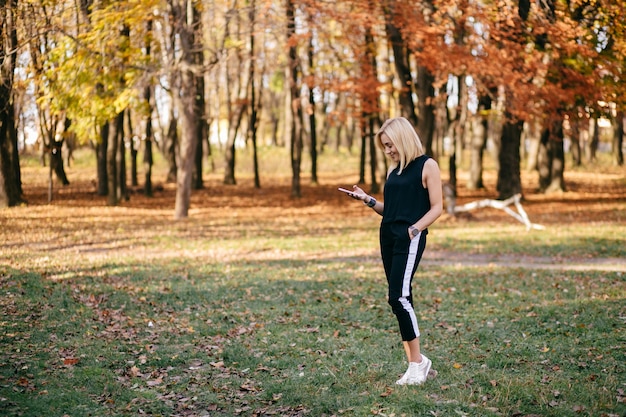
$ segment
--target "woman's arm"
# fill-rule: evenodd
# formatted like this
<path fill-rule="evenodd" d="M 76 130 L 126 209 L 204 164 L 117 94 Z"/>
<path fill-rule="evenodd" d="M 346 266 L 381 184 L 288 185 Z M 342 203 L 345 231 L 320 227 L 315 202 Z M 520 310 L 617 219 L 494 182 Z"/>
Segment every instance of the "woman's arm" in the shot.
<path fill-rule="evenodd" d="M 376 200 L 374 197 L 370 196 L 363 190 L 359 187 L 357 185 L 353 185 L 353 193 L 349 194 L 353 198 L 363 201 L 367 206 L 372 208 L 377 214 L 382 215 L 384 207 L 384 203 Z"/>
<path fill-rule="evenodd" d="M 443 212 L 443 202 L 441 176 L 437 162 L 431 158 L 426 161 L 424 166 L 422 176 L 423 186 L 428 190 L 430 205 L 430 210 L 412 226 L 420 231 L 421 231 L 429 227 Z M 409 229 L 409 235 L 411 235 L 411 231 Z"/>

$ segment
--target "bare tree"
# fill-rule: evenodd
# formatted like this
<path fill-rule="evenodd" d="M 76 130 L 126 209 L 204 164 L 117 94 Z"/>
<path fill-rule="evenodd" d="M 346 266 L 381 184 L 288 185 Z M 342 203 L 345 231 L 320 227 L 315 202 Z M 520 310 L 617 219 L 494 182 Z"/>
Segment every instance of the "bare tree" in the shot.
<path fill-rule="evenodd" d="M 289 87 L 289 99 L 290 101 L 289 112 L 291 116 L 290 141 L 290 153 L 292 172 L 292 179 L 291 196 L 298 198 L 302 196 L 301 187 L 301 168 L 303 144 L 302 117 L 302 106 L 300 94 L 301 89 L 300 70 L 300 66 L 297 51 L 297 46 L 294 40 L 295 32 L 295 6 L 293 0 L 287 0 L 286 10 L 287 22 L 288 56 L 288 63 L 286 69 L 287 75 L 286 79 Z"/>
<path fill-rule="evenodd" d="M 0 46 L 0 207 L 14 206 L 21 202 L 22 196 L 20 167 L 17 143 L 17 132 L 15 122 L 14 106 L 12 98 L 13 94 L 13 76 L 16 65 L 18 41 L 16 23 L 18 0 L 0 1 L 0 42 L 2 42 Z"/>
<path fill-rule="evenodd" d="M 197 91 L 197 78 L 194 72 L 195 55 L 194 51 L 199 49 L 194 32 L 198 24 L 197 16 L 193 11 L 193 0 L 171 0 L 173 30 L 179 39 L 180 45 L 180 65 L 177 69 L 176 76 L 176 83 L 172 86 L 174 102 L 180 116 L 181 128 L 179 159 L 176 180 L 177 184 L 174 215 L 175 219 L 187 218 L 190 205 L 195 153 L 197 149 L 197 116 L 195 95 Z"/>

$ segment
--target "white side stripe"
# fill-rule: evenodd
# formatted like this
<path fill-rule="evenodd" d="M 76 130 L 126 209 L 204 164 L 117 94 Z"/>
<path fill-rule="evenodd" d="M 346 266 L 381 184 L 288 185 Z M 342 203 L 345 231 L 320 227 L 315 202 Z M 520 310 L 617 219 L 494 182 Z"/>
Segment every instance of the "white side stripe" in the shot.
<path fill-rule="evenodd" d="M 407 297 L 410 295 L 411 275 L 416 261 L 419 243 L 422 231 L 420 231 L 417 236 L 411 239 L 410 243 L 408 256 L 403 278 L 401 299 L 399 300 L 403 307 L 408 312 L 417 338 L 420 334 L 416 316 L 413 308 L 410 304 Z"/>

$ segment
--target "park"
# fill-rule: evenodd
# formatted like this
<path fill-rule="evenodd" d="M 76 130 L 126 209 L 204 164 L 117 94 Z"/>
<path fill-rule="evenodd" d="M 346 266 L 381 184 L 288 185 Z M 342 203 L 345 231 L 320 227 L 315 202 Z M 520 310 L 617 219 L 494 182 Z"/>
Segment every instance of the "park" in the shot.
<path fill-rule="evenodd" d="M 267 417 L 579 417 L 626 417 L 626 184 L 624 130 L 626 123 L 626 0 L 417 0 L 280 0 L 142 0 L 124 1 L 9 0 L 0 2 L 0 414 L 13 417 Z"/>
<path fill-rule="evenodd" d="M 253 186 L 251 164 L 242 162 L 239 186 L 222 185 L 218 174 L 208 175 L 206 188 L 193 193 L 189 219 L 176 222 L 171 217 L 175 191 L 170 183 L 149 199 L 139 192 L 118 207 L 110 207 L 95 193 L 92 151 L 82 151 L 68 171 L 72 184 L 57 188 L 52 203 L 47 202 L 47 170 L 36 158 L 26 159 L 23 169 L 28 204 L 0 212 L 1 232 L 0 282 L 3 317 L 0 359 L 0 409 L 3 415 L 18 416 L 371 416 L 622 416 L 626 410 L 624 328 L 626 290 L 624 244 L 626 233 L 626 176 L 620 166 L 592 172 L 583 167 L 566 171 L 567 192 L 550 196 L 533 191 L 537 173 L 523 173 L 526 196 L 522 204 L 531 221 L 546 228 L 532 231 L 501 210 L 485 208 L 453 216 L 444 214 L 431 228 L 427 250 L 414 282 L 425 348 L 439 376 L 418 387 L 394 387 L 403 353 L 385 297 L 384 276 L 378 253 L 378 216 L 335 190 L 357 181 L 358 156 L 342 152 L 320 157 L 320 184 L 305 183 L 302 199 L 291 198 L 289 176 L 272 176 L 260 190 Z M 485 191 L 472 191 L 459 187 L 459 204 L 482 200 L 493 194 L 494 174 L 487 170 Z M 264 156 L 270 167 L 286 155 Z M 165 167 L 154 177 L 165 178 Z"/>

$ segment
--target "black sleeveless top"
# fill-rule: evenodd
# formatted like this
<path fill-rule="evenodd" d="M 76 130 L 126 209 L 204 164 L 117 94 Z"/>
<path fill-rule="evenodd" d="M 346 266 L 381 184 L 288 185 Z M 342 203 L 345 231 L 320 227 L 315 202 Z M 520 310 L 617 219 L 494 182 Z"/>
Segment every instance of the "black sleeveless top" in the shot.
<path fill-rule="evenodd" d="M 416 222 L 430 210 L 430 203 L 428 191 L 423 185 L 422 175 L 425 162 L 430 158 L 426 155 L 422 155 L 409 163 L 402 171 L 400 175 L 397 174 L 399 168 L 397 167 L 390 173 L 384 187 L 384 207 L 382 223 L 401 222 L 405 222 L 412 224 Z"/>

